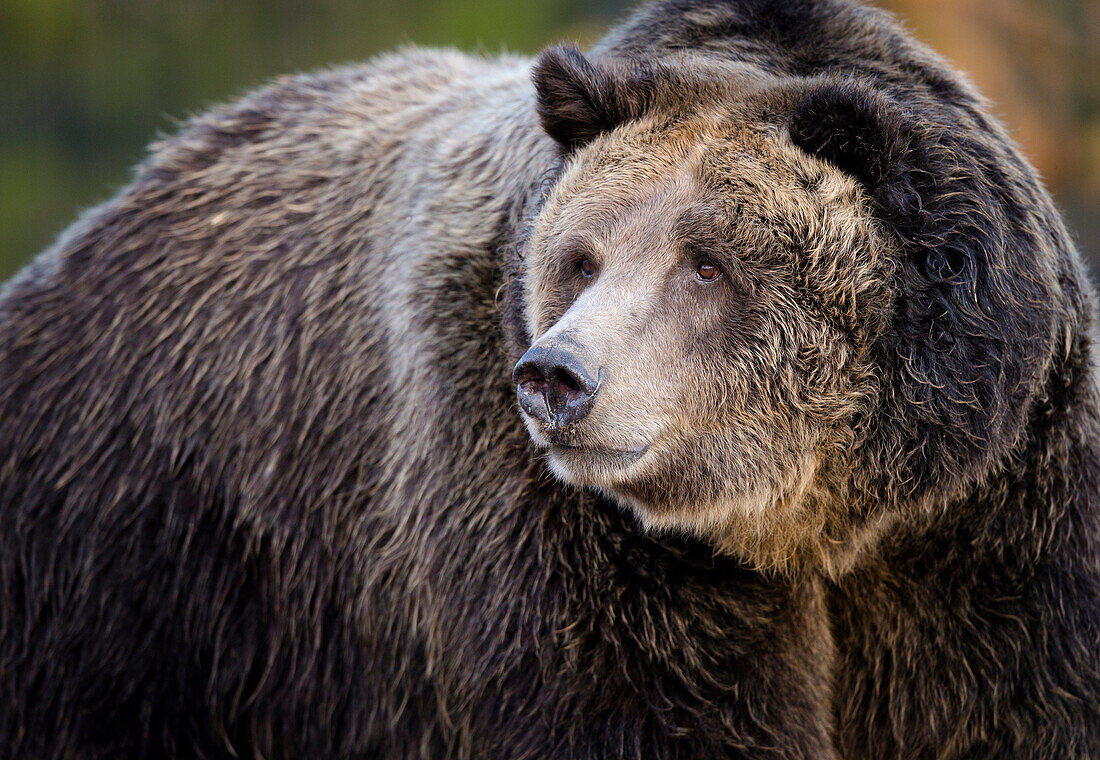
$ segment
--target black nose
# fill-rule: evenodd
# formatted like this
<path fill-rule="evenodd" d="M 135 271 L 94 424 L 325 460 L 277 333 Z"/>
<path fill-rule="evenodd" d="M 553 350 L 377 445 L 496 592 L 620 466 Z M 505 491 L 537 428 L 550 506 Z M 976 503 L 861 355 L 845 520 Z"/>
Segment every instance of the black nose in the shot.
<path fill-rule="evenodd" d="M 517 386 L 517 394 L 520 405 L 528 414 L 549 425 L 560 426 L 579 421 L 587 415 L 591 409 L 599 390 L 599 383 L 586 368 L 577 355 L 559 345 L 550 344 L 545 346 L 534 345 L 522 357 L 513 371 L 513 379 Z"/>

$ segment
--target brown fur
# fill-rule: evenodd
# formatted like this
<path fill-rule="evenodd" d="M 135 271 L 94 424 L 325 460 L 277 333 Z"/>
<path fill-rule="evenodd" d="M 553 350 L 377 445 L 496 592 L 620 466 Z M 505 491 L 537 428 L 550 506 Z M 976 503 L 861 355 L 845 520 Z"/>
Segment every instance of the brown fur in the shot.
<path fill-rule="evenodd" d="M 652 541 L 605 499 L 552 482 L 529 448 L 508 375 L 520 348 L 504 341 L 499 308 L 508 299 L 503 252 L 559 153 L 538 126 L 529 62 L 410 50 L 363 67 L 288 79 L 195 121 L 157 147 L 127 190 L 89 214 L 3 292 L 0 315 L 0 757 L 54 758 L 183 757 L 576 758 L 831 757 L 828 668 L 831 657 L 821 584 L 770 579 L 691 540 Z"/>
<path fill-rule="evenodd" d="M 624 450 L 649 445 L 643 457 L 628 468 L 602 467 L 552 448 L 551 466 L 563 479 L 601 488 L 633 507 L 647 526 L 695 533 L 763 567 L 846 561 L 837 543 L 850 540 L 846 485 L 828 480 L 851 469 L 846 461 L 858 434 L 852 419 L 868 411 L 877 393 L 864 351 L 878 326 L 891 264 L 887 253 L 895 246 L 868 217 L 856 185 L 750 125 L 758 120 L 759 101 L 742 92 L 743 106 L 707 107 L 668 126 L 642 119 L 584 147 L 550 194 L 527 245 L 527 291 L 529 332 L 544 342 L 563 334 L 598 357 L 607 374 L 597 407 L 571 433 L 572 444 Z M 704 286 L 690 280 L 694 266 L 703 258 L 722 264 L 724 279 Z M 597 265 L 600 274 L 580 292 L 573 265 L 581 250 Z M 536 442 L 550 445 L 528 417 Z"/>
<path fill-rule="evenodd" d="M 715 129 L 714 111 L 731 115 L 733 144 L 696 167 L 697 176 L 716 168 L 721 187 L 697 183 L 696 200 L 715 211 L 705 222 L 724 229 L 715 248 L 736 242 L 736 261 L 762 265 L 745 273 L 760 287 L 740 302 L 772 319 L 749 324 L 713 317 L 707 327 L 729 341 L 706 361 L 739 383 L 729 395 L 711 373 L 681 360 L 686 328 L 702 310 L 664 312 L 660 318 L 678 326 L 644 331 L 674 337 L 677 378 L 664 393 L 687 388 L 719 421 L 719 435 L 699 443 L 706 417 L 698 410 L 673 431 L 678 440 L 693 441 L 689 457 L 651 456 L 619 474 L 631 482 L 597 483 L 646 516 L 660 513 L 668 526 L 703 536 L 757 564 L 804 572 L 815 567 L 829 578 L 830 621 L 838 646 L 836 719 L 842 755 L 857 758 L 1084 758 L 1100 756 L 1100 430 L 1093 351 L 1094 299 L 1080 260 L 1046 191 L 970 85 L 932 52 L 914 42 L 884 13 L 833 0 L 707 2 L 669 0 L 644 9 L 597 45 L 590 65 L 621 73 L 619 88 L 600 77 L 570 75 L 570 56 L 548 55 L 537 73 L 572 85 L 581 98 L 610 91 L 623 103 L 622 87 L 639 88 L 650 108 L 571 149 L 573 173 L 600 166 L 623 145 L 663 143 L 661 133 L 695 121 Z M 705 479 L 673 475 L 711 470 L 729 477 L 708 491 Z M 641 61 L 653 75 L 639 80 L 622 61 Z M 572 481 L 586 483 L 586 473 L 562 469 Z M 740 200 L 724 210 L 715 198 Z"/>

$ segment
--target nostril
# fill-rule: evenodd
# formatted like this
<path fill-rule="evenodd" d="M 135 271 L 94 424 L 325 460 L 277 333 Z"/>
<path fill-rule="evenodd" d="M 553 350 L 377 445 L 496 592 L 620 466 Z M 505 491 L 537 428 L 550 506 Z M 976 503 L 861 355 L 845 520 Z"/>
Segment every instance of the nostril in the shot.
<path fill-rule="evenodd" d="M 540 367 L 535 363 L 528 361 L 521 361 L 515 368 L 513 372 L 513 381 L 518 385 L 539 384 L 546 385 L 547 379 Z"/>
<path fill-rule="evenodd" d="M 584 393 L 583 388 L 579 379 L 573 374 L 563 367 L 555 367 L 553 378 L 556 384 L 568 392 L 575 393 Z"/>
<path fill-rule="evenodd" d="M 514 370 L 513 379 L 516 383 L 518 401 L 522 409 L 529 415 L 547 424 L 551 421 L 548 404 L 549 391 L 547 379 L 538 367 L 522 361 Z"/>
<path fill-rule="evenodd" d="M 529 379 L 521 381 L 517 384 L 519 389 L 524 393 L 528 395 L 536 396 L 540 395 L 544 397 L 547 393 L 549 385 L 546 380 L 539 377 L 533 377 Z"/>

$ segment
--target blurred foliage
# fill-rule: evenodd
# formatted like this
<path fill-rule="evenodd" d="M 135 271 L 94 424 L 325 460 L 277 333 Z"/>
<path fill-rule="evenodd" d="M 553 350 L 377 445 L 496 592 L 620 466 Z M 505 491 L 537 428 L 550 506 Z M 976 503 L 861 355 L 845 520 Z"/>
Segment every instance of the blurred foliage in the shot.
<path fill-rule="evenodd" d="M 531 53 L 551 42 L 566 38 L 589 42 L 626 9 L 629 0 L 363 0 L 4 0 L 0 4 L 0 251 L 0 280 L 8 276 L 68 224 L 80 209 L 105 198 L 122 186 L 153 136 L 173 130 L 188 115 L 230 98 L 278 74 L 355 60 L 404 44 L 443 45 L 492 53 L 506 49 Z M 1050 183 L 1090 255 L 1100 251 L 1100 229 L 1095 214 L 1100 204 L 1100 69 L 1096 48 L 1100 35 L 1100 0 L 892 0 L 886 4 L 899 12 L 919 36 L 970 72 Z"/>

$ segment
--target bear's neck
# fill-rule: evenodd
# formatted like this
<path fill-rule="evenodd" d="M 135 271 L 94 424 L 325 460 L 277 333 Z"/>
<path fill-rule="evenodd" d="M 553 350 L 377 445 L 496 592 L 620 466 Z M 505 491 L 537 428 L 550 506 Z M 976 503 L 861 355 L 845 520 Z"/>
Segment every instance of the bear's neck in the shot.
<path fill-rule="evenodd" d="M 959 541 L 968 540 L 975 551 L 1006 562 L 1041 562 L 1061 557 L 1068 561 L 1097 557 L 1097 525 L 1100 514 L 1100 490 L 1096 481 L 1100 473 L 1100 420 L 1095 392 L 1090 389 L 1088 403 L 1075 404 L 1065 411 L 1065 419 L 1045 425 L 1040 424 L 1030 433 L 1021 453 L 959 504 L 947 505 L 948 512 L 929 526 L 938 532 L 953 531 Z"/>
<path fill-rule="evenodd" d="M 1000 564 L 1010 570 L 1049 562 L 1097 564 L 1100 556 L 1100 404 L 1095 375 L 1086 350 L 1053 378 L 1043 399 L 1035 405 L 1020 443 L 1006 460 L 967 494 L 930 506 L 917 520 L 897 524 L 874 554 L 879 558 L 912 560 L 920 555 L 939 552 L 967 556 L 969 562 Z"/>
<path fill-rule="evenodd" d="M 963 757 L 1032 715 L 1070 715 L 1059 711 L 1084 702 L 1096 693 L 1095 612 L 1100 604 L 1100 400 L 1086 349 L 1072 371 L 1057 373 L 1030 415 L 1026 433 L 1009 460 L 968 493 L 925 510 L 918 519 L 901 518 L 849 572 L 825 585 L 833 639 L 838 652 L 834 673 L 842 755 L 849 758 L 946 756 L 942 748 L 954 747 L 953 758 Z M 1028 694 L 1043 695 L 1039 703 L 1026 702 Z"/>

